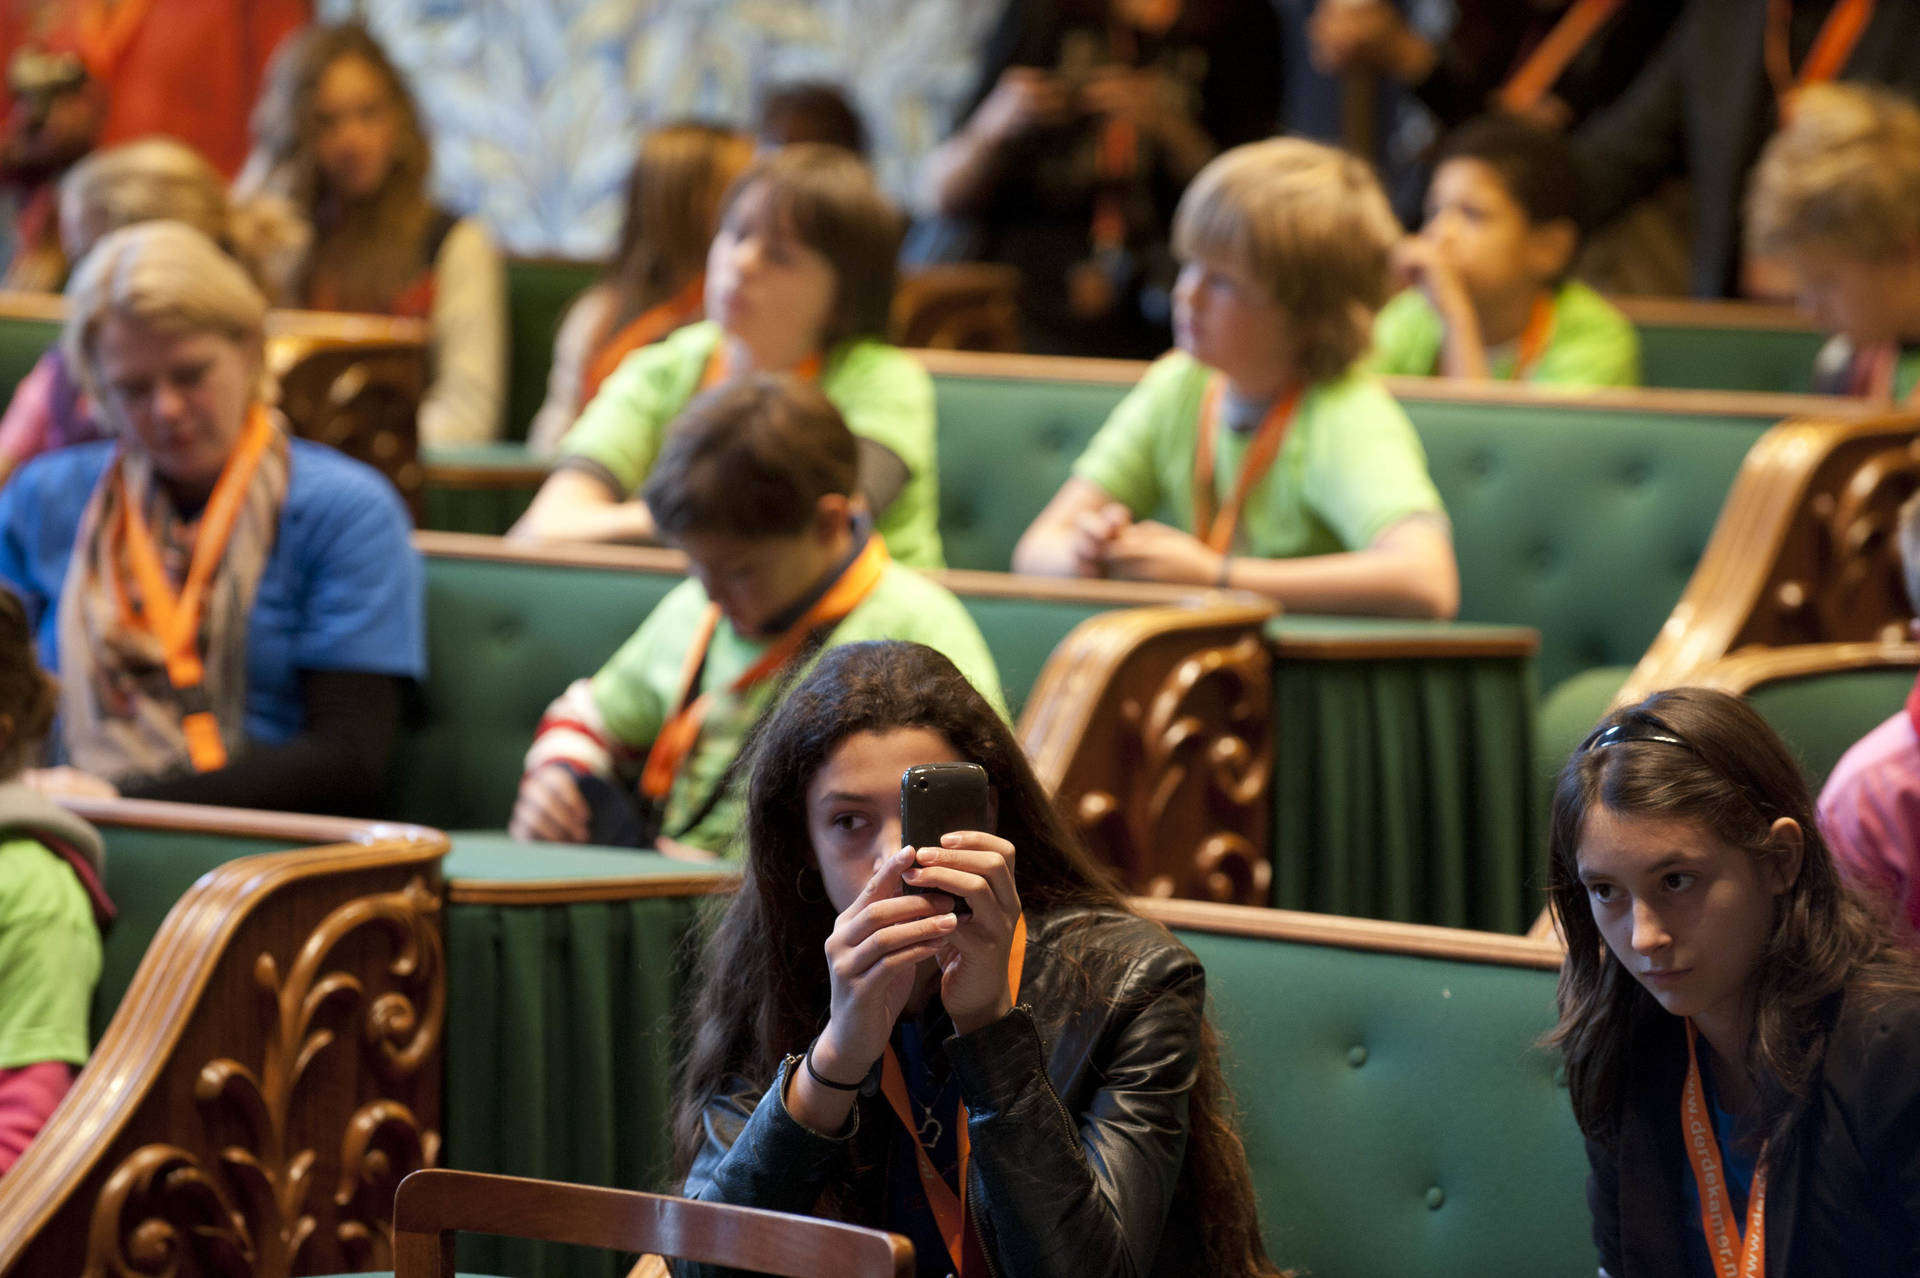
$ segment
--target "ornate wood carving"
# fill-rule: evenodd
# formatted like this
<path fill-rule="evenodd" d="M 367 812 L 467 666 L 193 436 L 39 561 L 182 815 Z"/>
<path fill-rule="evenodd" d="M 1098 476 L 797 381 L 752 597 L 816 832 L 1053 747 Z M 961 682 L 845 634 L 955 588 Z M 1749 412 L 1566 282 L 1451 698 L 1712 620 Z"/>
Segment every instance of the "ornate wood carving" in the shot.
<path fill-rule="evenodd" d="M 182 1261 L 183 1240 L 206 1273 L 227 1273 L 237 1256 L 253 1278 L 278 1278 L 300 1272 L 318 1222 L 313 1210 L 321 1143 L 336 1140 L 330 1132 L 306 1130 L 295 1099 L 314 1066 L 337 1070 L 338 1021 L 358 1022 L 360 1044 L 371 1067 L 386 1081 L 401 1081 L 417 1072 L 438 1046 L 443 1028 L 445 989 L 437 896 L 416 878 L 400 891 L 359 898 L 334 909 L 308 936 L 283 976 L 275 954 L 261 951 L 252 963 L 261 1023 L 268 1028 L 257 1069 L 227 1055 L 208 1061 L 199 1071 L 193 1094 L 204 1110 L 224 1110 L 238 1122 L 245 1141 L 220 1148 L 215 1169 L 174 1145 L 151 1145 L 136 1151 L 115 1170 L 94 1209 L 85 1278 L 121 1278 L 171 1270 Z M 355 1260 L 370 1264 L 385 1250 L 394 1190 L 405 1172 L 435 1164 L 439 1138 L 404 1105 L 383 1097 L 358 1107 L 339 1135 L 336 1238 Z M 381 992 L 333 957 L 357 932 L 384 930 L 393 950 L 385 970 L 395 987 Z M 166 1270 L 139 1267 L 164 1254 Z"/>
<path fill-rule="evenodd" d="M 404 830 L 382 842 L 243 858 L 219 867 L 188 892 L 156 935 L 116 1017 L 66 1104 L 9 1177 L 0 1196 L 0 1274 L 80 1273 L 87 1278 L 273 1277 L 385 1265 L 389 1257 L 393 1195 L 404 1174 L 437 1161 L 446 983 L 438 859 L 445 837 Z"/>
<path fill-rule="evenodd" d="M 1099 856 L 1116 868 L 1126 889 L 1145 895 L 1265 904 L 1272 872 L 1267 856 L 1272 760 L 1270 658 L 1258 630 L 1272 609 L 1235 602 L 1179 608 L 1138 608 L 1093 618 L 1074 630 L 1050 659 L 1034 689 L 1020 731 L 1042 781 L 1053 789 Z"/>
<path fill-rule="evenodd" d="M 1909 617 L 1897 547 L 1897 513 L 1904 500 L 1920 488 L 1920 416 L 1904 415 L 1857 421 L 1795 421 L 1773 429 L 1754 446 L 1736 479 L 1706 551 L 1669 619 L 1619 695 L 1626 701 L 1687 681 L 1721 658 L 1741 650 L 1813 643 L 1898 641 Z"/>
<path fill-rule="evenodd" d="M 416 419 L 426 384 L 426 349 L 415 343 L 328 340 L 307 336 L 278 336 L 270 344 L 269 359 L 281 382 L 281 409 L 299 436 L 327 444 L 379 470 L 389 478 L 418 521 L 424 502 L 426 471 L 420 460 Z"/>

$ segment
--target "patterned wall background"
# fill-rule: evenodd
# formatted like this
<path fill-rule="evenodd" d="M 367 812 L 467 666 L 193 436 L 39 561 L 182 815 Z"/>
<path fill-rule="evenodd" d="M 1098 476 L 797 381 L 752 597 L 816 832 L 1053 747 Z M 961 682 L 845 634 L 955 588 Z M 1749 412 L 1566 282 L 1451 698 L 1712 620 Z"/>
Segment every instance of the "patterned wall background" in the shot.
<path fill-rule="evenodd" d="M 998 7 L 992 0 L 355 0 L 320 0 L 317 9 L 329 21 L 361 17 L 408 72 L 435 130 L 437 187 L 450 207 L 481 215 L 513 253 L 597 257 L 608 251 L 618 226 L 618 196 L 639 130 L 651 122 L 687 115 L 746 122 L 763 86 L 792 78 L 831 79 L 845 86 L 867 122 L 880 179 L 896 198 L 909 204 L 919 161 L 944 133 L 975 76 L 974 54 Z"/>

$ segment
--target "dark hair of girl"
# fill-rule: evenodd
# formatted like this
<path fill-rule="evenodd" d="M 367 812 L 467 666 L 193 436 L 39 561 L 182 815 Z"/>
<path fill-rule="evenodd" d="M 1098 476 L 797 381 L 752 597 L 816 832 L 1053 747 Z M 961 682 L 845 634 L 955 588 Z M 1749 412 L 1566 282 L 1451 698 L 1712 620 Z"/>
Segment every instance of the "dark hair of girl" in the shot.
<path fill-rule="evenodd" d="M 997 833 L 1017 847 L 1016 882 L 1024 911 L 1034 916 L 1077 906 L 1126 911 L 1126 901 L 1067 825 L 1039 783 L 1008 725 L 947 658 L 928 647 L 894 640 L 835 646 L 755 730 L 745 756 L 749 772 L 744 875 L 703 954 L 693 1014 L 693 1043 L 677 1076 L 673 1131 L 677 1169 L 683 1176 L 703 1143 L 702 1111 L 730 1076 L 769 1085 L 786 1053 L 802 1048 L 828 1019 L 829 977 L 822 950 L 838 916 L 824 892 L 808 831 L 806 800 L 810 782 L 845 740 L 856 735 L 916 728 L 937 733 L 963 758 L 984 767 L 998 797 Z M 1205 1021 L 1198 1074 L 1190 1096 L 1190 1132 L 1182 1185 L 1190 1202 L 1206 1211 L 1205 1234 L 1211 1272 L 1238 1275 L 1274 1273 L 1262 1246 L 1244 1150 L 1231 1122 L 1214 1029 Z"/>
<path fill-rule="evenodd" d="M 1566 763 L 1557 780 L 1550 818 L 1549 904 L 1568 946 L 1558 989 L 1559 1021 L 1547 1040 L 1563 1049 L 1575 1115 L 1584 1134 L 1605 1144 L 1635 1066 L 1628 1045 L 1669 1015 L 1609 951 L 1595 923 L 1579 873 L 1578 852 L 1588 816 L 1597 806 L 1624 816 L 1686 821 L 1763 862 L 1781 854 L 1767 840 L 1776 819 L 1792 818 L 1805 841 L 1798 874 L 1776 901 L 1771 933 L 1750 979 L 1755 1016 L 1745 1056 L 1762 1105 L 1762 1130 L 1776 1143 L 1790 1136 L 1824 1056 L 1827 1038 L 1821 1005 L 1844 989 L 1865 996 L 1920 991 L 1920 968 L 1894 946 L 1884 923 L 1844 887 L 1818 827 L 1812 793 L 1790 751 L 1761 716 L 1742 699 L 1710 689 L 1680 687 L 1606 715 L 1596 732 L 1623 724 L 1620 742 L 1585 746 Z M 1635 739 L 1636 733 L 1680 741 Z"/>
<path fill-rule="evenodd" d="M 866 164 L 846 149 L 823 143 L 797 143 L 761 155 L 736 182 L 721 210 L 721 227 L 738 234 L 757 224 L 770 234 L 790 233 L 804 246 L 823 257 L 834 271 L 835 295 L 822 345 L 860 338 L 883 338 L 888 330 L 904 221 L 879 188 Z"/>
<path fill-rule="evenodd" d="M 0 731 L 0 780 L 11 779 L 36 758 L 52 724 L 57 701 L 57 685 L 52 678 L 40 669 L 35 655 L 32 632 L 24 605 L 13 592 L 0 586 L 0 718 L 5 720 L 4 731 Z"/>

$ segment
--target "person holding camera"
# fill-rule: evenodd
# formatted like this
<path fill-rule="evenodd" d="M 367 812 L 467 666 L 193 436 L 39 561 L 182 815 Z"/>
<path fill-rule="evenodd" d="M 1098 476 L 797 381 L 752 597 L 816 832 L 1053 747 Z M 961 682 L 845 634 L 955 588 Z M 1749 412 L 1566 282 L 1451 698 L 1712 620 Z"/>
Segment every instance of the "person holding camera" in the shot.
<path fill-rule="evenodd" d="M 950 253 L 1009 263 L 1022 271 L 1021 320 L 1026 348 L 1046 353 L 1151 358 L 1169 345 L 1170 289 L 1176 269 L 1166 246 L 1172 212 L 1185 185 L 1220 149 L 1269 135 L 1278 120 L 1280 51 L 1276 16 L 1267 0 L 1011 0 L 986 45 L 983 79 L 961 114 L 962 125 L 927 159 L 924 201 L 943 225 Z"/>
<path fill-rule="evenodd" d="M 1233 1128 L 1199 961 L 1160 926 L 1134 915 L 1045 794 L 1004 719 L 945 656 L 918 644 L 884 640 L 834 647 L 758 728 L 748 756 L 744 878 L 706 947 L 694 1016 L 696 1036 L 676 1083 L 675 1156 L 689 1198 L 839 1218 L 896 1231 L 914 1242 L 920 1275 L 1274 1275 L 1259 1233 L 1245 1152 Z M 973 809 L 992 813 L 992 829 L 947 831 L 935 846 L 901 847 L 903 824 L 922 825 L 903 797 L 903 774 L 924 764 L 977 764 L 987 782 Z"/>

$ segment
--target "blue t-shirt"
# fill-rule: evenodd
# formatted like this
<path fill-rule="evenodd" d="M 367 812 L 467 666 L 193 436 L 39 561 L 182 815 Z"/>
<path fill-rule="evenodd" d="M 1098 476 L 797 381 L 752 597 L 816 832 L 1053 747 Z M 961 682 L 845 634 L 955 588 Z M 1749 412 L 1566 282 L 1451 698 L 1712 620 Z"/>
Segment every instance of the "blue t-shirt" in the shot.
<path fill-rule="evenodd" d="M 425 634 L 422 563 L 410 540 L 411 522 L 391 484 L 376 471 L 323 445 L 296 439 L 291 442 L 289 483 L 275 542 L 248 616 L 245 736 L 266 745 L 284 742 L 299 732 L 305 719 L 298 678 L 299 671 L 353 671 L 419 679 L 425 674 Z M 0 490 L 0 580 L 17 592 L 25 605 L 43 666 L 57 673 L 57 606 L 84 508 L 114 452 L 112 440 L 52 451 L 25 464 Z"/>

